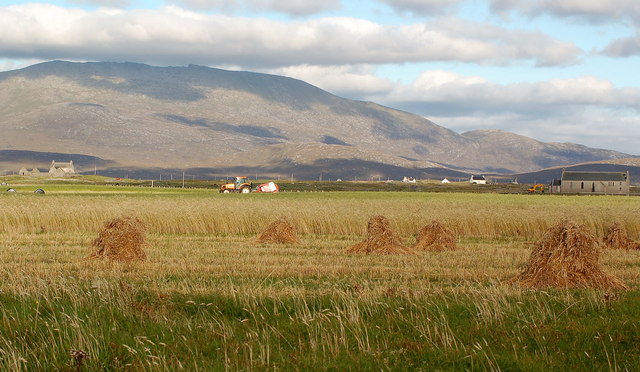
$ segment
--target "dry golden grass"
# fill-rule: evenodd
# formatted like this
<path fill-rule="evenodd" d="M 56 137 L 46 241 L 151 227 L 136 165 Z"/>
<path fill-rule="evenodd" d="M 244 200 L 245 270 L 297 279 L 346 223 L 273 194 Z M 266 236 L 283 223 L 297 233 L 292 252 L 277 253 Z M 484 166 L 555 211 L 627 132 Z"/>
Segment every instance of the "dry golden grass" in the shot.
<path fill-rule="evenodd" d="M 82 259 L 93 236 L 86 234 L 46 233 L 42 234 L 0 234 L 0 245 L 10 248 L 0 252 L 0 291 L 34 293 L 46 292 L 70 279 L 111 286 L 119 281 L 136 282 L 143 280 L 149 290 L 160 293 L 220 293 L 225 295 L 258 294 L 270 297 L 319 294 L 338 294 L 360 286 L 373 297 L 383 294 L 388 288 L 409 289 L 415 293 L 446 292 L 463 293 L 488 290 L 482 283 L 491 283 L 508 293 L 518 293 L 519 289 L 501 284 L 517 274 L 530 255 L 529 244 L 524 240 L 497 241 L 493 240 L 462 240 L 460 249 L 433 255 L 422 253 L 411 255 L 348 255 L 344 249 L 356 243 L 355 239 L 338 236 L 306 236 L 300 245 L 290 246 L 270 243 L 257 248 L 252 237 L 226 237 L 199 235 L 179 236 L 150 234 L 148 240 L 150 244 L 146 262 L 116 263 Z M 636 251 L 608 250 L 603 252 L 600 263 L 610 273 L 630 285 L 640 285 L 640 274 L 636 268 L 640 257 Z M 311 290 L 302 284 L 306 282 L 325 284 Z M 264 285 L 265 278 L 269 278 L 271 285 Z"/>
<path fill-rule="evenodd" d="M 567 217 L 585 225 L 599 237 L 604 237 L 611 221 L 618 221 L 625 226 L 631 239 L 640 238 L 640 226 L 637 222 L 637 212 L 640 208 L 640 197 L 610 197 L 550 196 L 475 194 L 368 193 L 298 193 L 271 195 L 218 195 L 209 191 L 192 192 L 184 195 L 157 195 L 143 192 L 123 194 L 62 194 L 51 191 L 42 198 L 35 198 L 31 195 L 0 195 L 3 211 L 0 215 L 0 232 L 34 233 L 46 231 L 55 232 L 97 232 L 105 221 L 124 215 L 137 215 L 146 225 L 150 233 L 177 234 L 257 235 L 278 216 L 287 215 L 299 235 L 326 235 L 365 236 L 369 216 L 384 215 L 391 221 L 393 229 L 405 240 L 413 236 L 423 227 L 424 221 L 438 220 L 444 223 L 459 237 L 499 238 L 512 236 L 535 240 L 560 220 Z M 482 211 L 481 218 L 471 211 Z"/>
<path fill-rule="evenodd" d="M 626 314 L 613 306 L 611 297 L 598 291 L 533 291 L 507 284 L 528 260 L 533 242 L 541 237 L 546 229 L 570 213 L 601 237 L 612 219 L 624 222 L 633 238 L 637 236 L 633 213 L 640 205 L 634 198 L 531 198 L 527 196 L 402 194 L 293 194 L 220 197 L 216 194 L 152 195 L 59 195 L 47 192 L 46 198 L 1 198 L 4 211 L 0 218 L 0 292 L 5 300 L 1 366 L 21 370 L 73 370 L 69 350 L 87 351 L 87 370 L 100 370 L 107 363 L 117 370 L 235 370 L 326 369 L 347 370 L 351 368 L 396 370 L 425 361 L 423 351 L 450 364 L 425 364 L 424 370 L 463 368 L 462 359 L 479 370 L 508 369 L 526 358 L 557 371 L 573 363 L 551 364 L 562 341 L 548 336 L 572 327 L 575 318 L 586 323 L 601 316 Z M 410 243 L 425 221 L 440 219 L 458 236 L 458 249 L 436 253 L 420 252 L 410 255 L 353 255 L 346 251 L 365 236 L 369 215 L 388 215 L 390 227 L 402 241 Z M 147 226 L 147 261 L 117 262 L 83 259 L 104 221 L 126 214 L 137 215 Z M 640 285 L 639 251 L 604 250 L 598 264 L 632 288 Z M 255 244 L 255 238 L 276 216 L 287 215 L 301 242 L 292 246 L 275 243 Z M 604 345 L 589 327 L 580 334 L 585 348 L 562 350 L 562 356 L 581 356 Z M 618 359 L 608 366 L 623 371 L 635 354 L 629 349 L 615 351 Z M 620 347 L 614 330 L 606 353 Z M 467 214 L 468 210 L 486 210 L 483 220 Z M 133 327 L 117 327 L 124 319 L 133 319 Z M 606 369 L 604 352 L 599 353 L 600 369 Z M 509 361 L 500 358 L 512 352 Z"/>
<path fill-rule="evenodd" d="M 207 291 L 207 280 L 192 281 L 194 277 L 221 278 L 228 276 L 302 278 L 327 277 L 360 280 L 364 278 L 386 278 L 391 281 L 411 281 L 411 285 L 430 286 L 429 280 L 462 281 L 503 281 L 517 274 L 529 255 L 532 242 L 540 238 L 545 231 L 570 212 L 592 232 L 603 235 L 610 220 L 628 221 L 629 235 L 638 236 L 633 212 L 640 208 L 640 199 L 620 197 L 583 198 L 565 197 L 532 198 L 526 195 L 469 195 L 352 193 L 259 195 L 222 197 L 206 193 L 182 197 L 159 195 L 58 195 L 49 192 L 45 199 L 26 196 L 2 197 L 4 211 L 0 216 L 0 243 L 4 246 L 2 270 L 25 278 L 76 273 L 89 277 L 104 275 L 129 275 L 136 277 L 161 278 L 168 275 L 180 275 L 184 292 L 192 289 Z M 460 250 L 442 252 L 436 256 L 425 254 L 391 256 L 349 255 L 345 251 L 365 237 L 368 217 L 382 212 L 389 217 L 390 226 L 401 240 L 408 241 L 421 229 L 420 221 L 440 219 L 460 238 Z M 145 263 L 126 264 L 122 267 L 136 267 L 135 271 L 123 272 L 116 266 L 104 266 L 99 262 L 85 262 L 82 258 L 104 222 L 124 214 L 137 215 L 147 225 L 149 246 L 146 251 L 149 258 Z M 255 235 L 264 230 L 274 216 L 287 215 L 302 244 L 285 247 L 269 244 L 257 248 L 254 243 Z M 627 283 L 639 283 L 640 279 L 633 263 L 638 259 L 636 251 L 606 250 L 601 261 L 606 270 Z M 481 220 L 466 212 L 470 210 L 486 210 Z"/>

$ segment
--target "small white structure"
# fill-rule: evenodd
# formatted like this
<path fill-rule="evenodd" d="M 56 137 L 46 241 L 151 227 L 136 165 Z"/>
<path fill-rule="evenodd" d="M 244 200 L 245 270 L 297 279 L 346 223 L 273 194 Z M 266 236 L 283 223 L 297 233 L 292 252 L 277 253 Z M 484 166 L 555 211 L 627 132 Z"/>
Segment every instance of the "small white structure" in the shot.
<path fill-rule="evenodd" d="M 486 184 L 486 180 L 484 176 L 480 175 L 472 175 L 470 178 L 469 182 L 472 184 Z"/>
<path fill-rule="evenodd" d="M 413 177 L 406 177 L 406 175 L 403 179 L 403 182 L 406 183 L 415 183 L 417 182 L 415 178 Z"/>
<path fill-rule="evenodd" d="M 446 184 L 451 183 L 447 178 L 444 178 L 441 182 L 442 184 Z"/>

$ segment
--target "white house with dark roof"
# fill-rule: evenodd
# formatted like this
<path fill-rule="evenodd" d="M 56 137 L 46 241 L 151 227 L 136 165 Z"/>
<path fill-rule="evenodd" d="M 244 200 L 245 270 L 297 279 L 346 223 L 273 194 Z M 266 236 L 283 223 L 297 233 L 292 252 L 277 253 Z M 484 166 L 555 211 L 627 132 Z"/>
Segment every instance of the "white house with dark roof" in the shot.
<path fill-rule="evenodd" d="M 630 176 L 629 171 L 619 172 L 600 172 L 578 171 L 567 171 L 563 170 L 562 177 L 560 181 L 560 193 L 567 193 L 596 194 L 613 194 L 628 195 L 630 191 Z"/>

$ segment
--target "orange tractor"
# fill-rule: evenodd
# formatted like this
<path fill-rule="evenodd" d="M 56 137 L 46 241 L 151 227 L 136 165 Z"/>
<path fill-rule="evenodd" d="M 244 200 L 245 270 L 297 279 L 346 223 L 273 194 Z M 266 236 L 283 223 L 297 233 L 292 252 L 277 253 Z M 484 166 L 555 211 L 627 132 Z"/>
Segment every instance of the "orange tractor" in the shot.
<path fill-rule="evenodd" d="M 527 190 L 530 193 L 535 193 L 539 190 L 542 193 L 544 193 L 544 185 L 542 184 L 535 184 Z"/>
<path fill-rule="evenodd" d="M 233 192 L 246 193 L 250 193 L 252 190 L 252 184 L 248 182 L 248 177 L 238 176 L 233 178 L 233 182 L 228 182 L 220 186 L 220 193 L 229 193 Z"/>

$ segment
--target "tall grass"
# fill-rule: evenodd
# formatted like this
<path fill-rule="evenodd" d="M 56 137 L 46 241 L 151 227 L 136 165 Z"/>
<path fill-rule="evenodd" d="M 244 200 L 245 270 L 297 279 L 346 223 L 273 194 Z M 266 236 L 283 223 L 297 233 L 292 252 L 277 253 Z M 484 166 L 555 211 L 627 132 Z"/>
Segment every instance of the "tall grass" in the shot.
<path fill-rule="evenodd" d="M 296 193 L 273 195 L 221 195 L 210 191 L 192 190 L 181 193 L 155 193 L 148 188 L 130 194 L 94 193 L 69 194 L 53 193 L 37 197 L 33 195 L 0 195 L 3 210 L 0 216 L 0 232 L 37 232 L 48 231 L 71 232 L 93 232 L 107 219 L 127 214 L 138 216 L 146 222 L 151 232 L 163 234 L 197 234 L 240 235 L 255 234 L 280 216 L 287 216 L 297 228 L 300 234 L 350 236 L 363 235 L 370 215 L 381 214 L 387 216 L 399 233 L 407 236 L 415 234 L 420 228 L 433 219 L 442 220 L 460 236 L 489 238 L 510 237 L 535 238 L 564 217 L 585 224 L 598 235 L 603 235 L 610 224 L 615 221 L 622 223 L 632 237 L 640 236 L 640 227 L 635 221 L 640 205 L 640 199 L 633 197 L 599 196 L 551 196 L 529 195 L 397 193 Z"/>
<path fill-rule="evenodd" d="M 0 257 L 0 369 L 13 371 L 66 370 L 143 370 L 147 371 L 200 370 L 568 370 L 640 370 L 639 252 L 603 251 L 602 266 L 631 286 L 632 291 L 616 293 L 593 291 L 528 291 L 504 283 L 517 273 L 529 255 L 532 240 L 560 218 L 569 217 L 602 234 L 611 219 L 623 222 L 635 239 L 639 234 L 634 220 L 639 206 L 635 198 L 422 194 L 342 193 L 262 195 L 223 195 L 189 191 L 184 193 L 98 193 L 1 196 Z M 363 238 L 369 216 L 384 213 L 408 242 L 430 219 L 441 219 L 461 235 L 460 250 L 402 256 L 347 255 L 346 248 Z M 90 243 L 106 219 L 130 213 L 142 218 L 150 228 L 148 260 L 142 263 L 112 263 L 84 259 L 91 251 Z M 262 228 L 283 214 L 299 229 L 301 245 L 258 245 L 253 242 Z M 71 350 L 84 350 L 90 357 L 80 362 L 71 358 Z"/>

